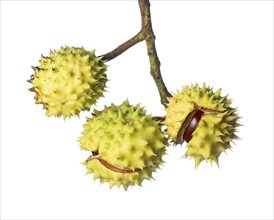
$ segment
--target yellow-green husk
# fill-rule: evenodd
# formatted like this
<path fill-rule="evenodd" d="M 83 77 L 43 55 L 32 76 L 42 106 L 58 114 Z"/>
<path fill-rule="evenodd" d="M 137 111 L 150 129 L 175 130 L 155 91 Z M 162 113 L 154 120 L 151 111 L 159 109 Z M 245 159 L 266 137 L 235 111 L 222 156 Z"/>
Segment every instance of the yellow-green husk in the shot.
<path fill-rule="evenodd" d="M 81 136 L 79 139 L 81 145 L 81 149 L 92 152 L 97 152 L 104 160 L 113 165 L 123 168 L 128 168 L 134 170 L 139 170 L 139 172 L 129 173 L 122 173 L 116 172 L 107 168 L 95 159 L 83 162 L 87 169 L 87 173 L 93 173 L 94 179 L 99 179 L 101 183 L 108 182 L 111 187 L 115 185 L 119 187 L 121 184 L 126 191 L 129 186 L 140 185 L 144 179 L 151 179 L 154 171 L 159 168 L 163 162 L 162 157 L 165 153 L 165 148 L 167 145 L 167 139 L 162 131 L 158 121 L 155 121 L 152 116 L 146 114 L 146 110 L 138 105 L 130 105 L 128 101 L 124 101 L 119 107 L 113 104 L 102 111 L 94 111 L 94 118 L 88 118 Z"/>
<path fill-rule="evenodd" d="M 105 90 L 107 78 L 105 72 L 107 68 L 101 57 L 96 57 L 94 50 L 90 52 L 82 48 L 64 46 L 57 50 L 51 51 L 49 57 L 42 56 L 39 66 L 33 68 L 35 73 L 31 77 L 30 81 L 34 86 L 31 90 L 35 92 L 36 104 L 42 104 L 46 111 L 46 116 L 69 117 L 74 115 L 78 116 L 81 111 L 90 110 L 90 106 L 95 103 L 99 97 L 102 97 Z"/>
<path fill-rule="evenodd" d="M 218 166 L 219 162 L 218 159 L 220 154 L 231 148 L 232 141 L 238 138 L 236 134 L 237 130 L 239 117 L 236 108 L 231 107 L 232 101 L 225 96 L 221 96 L 221 89 L 218 89 L 215 93 L 210 87 L 205 84 L 201 87 L 197 84 L 195 85 L 187 86 L 183 87 L 181 91 L 177 91 L 172 97 L 168 98 L 169 102 L 166 109 L 166 118 L 163 124 L 167 125 L 167 133 L 174 142 L 176 142 L 177 136 L 180 129 L 186 118 L 194 109 L 195 105 L 215 111 L 218 113 L 210 114 L 204 114 L 193 134 L 191 139 L 187 145 L 187 150 L 184 157 L 192 157 L 195 161 L 195 167 L 198 167 L 200 163 L 204 160 L 212 162 L 213 160 Z"/>

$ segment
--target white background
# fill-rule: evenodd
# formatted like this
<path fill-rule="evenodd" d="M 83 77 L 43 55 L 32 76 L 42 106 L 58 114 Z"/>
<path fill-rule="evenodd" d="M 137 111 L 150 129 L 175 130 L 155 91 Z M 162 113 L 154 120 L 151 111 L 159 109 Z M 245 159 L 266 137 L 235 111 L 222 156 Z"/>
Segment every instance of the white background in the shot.
<path fill-rule="evenodd" d="M 164 80 L 169 90 L 174 91 L 187 84 L 205 82 L 216 90 L 221 87 L 224 95 L 229 94 L 242 117 L 239 135 L 242 139 L 236 142 L 233 149 L 220 157 L 220 168 L 203 161 L 198 170 L 194 170 L 194 161 L 181 158 L 185 151 L 185 146 L 169 147 L 165 165 L 154 176 L 155 180 L 143 182 L 143 187 L 129 188 L 128 192 L 115 188 L 110 190 L 107 184 L 100 186 L 99 182 L 93 182 L 91 175 L 85 176 L 85 167 L 80 164 L 90 155 L 79 150 L 78 138 L 89 112 L 82 113 L 80 118 L 66 120 L 46 117 L 41 105 L 35 105 L 32 93 L 27 90 L 31 87 L 26 81 L 33 72 L 30 66 L 38 65 L 41 53 L 47 55 L 50 49 L 58 49 L 62 45 L 83 46 L 88 50 L 96 49 L 98 55 L 108 52 L 137 33 L 140 28 L 140 16 L 137 1 L 23 1 L 13 2 L 3 1 L 1 5 L 1 217 L 5 219 L 84 219 L 105 218 L 203 219 L 269 219 L 273 217 L 273 1 L 151 1 L 151 10 L 158 53 L 162 64 L 161 69 Z M 100 109 L 113 102 L 118 105 L 127 98 L 134 104 L 140 103 L 153 115 L 164 115 L 163 107 L 160 103 L 157 89 L 149 72 L 149 66 L 145 43 L 142 42 L 108 63 L 108 91 L 95 108 Z"/>

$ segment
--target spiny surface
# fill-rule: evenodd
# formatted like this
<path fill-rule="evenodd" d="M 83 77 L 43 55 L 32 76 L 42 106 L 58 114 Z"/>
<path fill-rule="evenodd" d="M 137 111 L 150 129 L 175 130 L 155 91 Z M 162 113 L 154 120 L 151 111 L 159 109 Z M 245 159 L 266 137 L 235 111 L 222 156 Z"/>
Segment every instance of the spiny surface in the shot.
<path fill-rule="evenodd" d="M 38 67 L 33 67 L 34 73 L 29 81 L 35 86 L 30 90 L 35 92 L 36 104 L 42 104 L 46 110 L 46 116 L 69 117 L 75 115 L 79 115 L 80 111 L 86 110 L 90 110 L 90 106 L 95 103 L 98 98 L 103 96 L 103 92 L 105 91 L 105 85 L 107 80 L 105 72 L 106 70 L 106 66 L 101 57 L 95 57 L 95 51 L 88 52 L 83 48 L 70 47 L 66 46 L 60 48 L 60 50 L 51 51 L 49 57 L 41 57 L 40 64 Z"/>
<path fill-rule="evenodd" d="M 138 105 L 130 105 L 128 101 L 124 101 L 120 106 L 116 106 L 113 104 L 109 107 L 105 107 L 104 111 L 94 111 L 94 118 L 88 118 L 81 136 L 79 140 L 81 145 L 81 149 L 88 151 L 95 152 L 104 160 L 113 165 L 121 168 L 125 168 L 133 170 L 138 170 L 138 172 L 128 173 L 120 173 L 109 169 L 101 164 L 98 160 L 94 159 L 84 162 L 87 168 L 87 173 L 94 173 L 94 179 L 100 179 L 101 182 L 109 182 L 110 188 L 114 185 L 118 186 L 123 185 L 125 190 L 131 185 L 141 185 L 143 180 L 152 178 L 152 173 L 163 163 L 162 156 L 164 155 L 167 144 L 167 140 L 162 131 L 159 122 L 155 121 L 152 116 L 146 114 L 146 110 Z"/>
<path fill-rule="evenodd" d="M 204 108 L 213 110 L 215 113 L 208 114 L 205 112 L 201 118 L 197 127 L 193 133 L 191 139 L 187 145 L 187 151 L 184 157 L 192 157 L 195 161 L 195 167 L 198 167 L 200 163 L 204 160 L 212 162 L 213 160 L 218 166 L 218 159 L 221 153 L 231 148 L 231 143 L 234 139 L 238 139 L 236 134 L 237 128 L 240 124 L 237 123 L 239 117 L 236 109 L 231 107 L 231 100 L 226 97 L 221 97 L 221 88 L 214 93 L 212 88 L 208 87 L 204 83 L 201 88 L 197 83 L 196 85 L 187 86 L 183 87 L 181 91 L 177 91 L 169 100 L 168 106 L 166 109 L 166 118 L 163 123 L 167 126 L 167 132 L 172 140 L 176 141 L 179 130 L 189 114 L 195 110 L 195 105 Z"/>

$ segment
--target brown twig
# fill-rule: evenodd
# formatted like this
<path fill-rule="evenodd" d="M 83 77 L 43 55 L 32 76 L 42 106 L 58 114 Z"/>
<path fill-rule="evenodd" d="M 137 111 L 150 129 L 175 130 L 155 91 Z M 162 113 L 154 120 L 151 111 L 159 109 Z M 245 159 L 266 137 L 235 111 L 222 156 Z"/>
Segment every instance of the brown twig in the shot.
<path fill-rule="evenodd" d="M 140 32 L 133 37 L 116 48 L 112 51 L 106 54 L 102 55 L 103 60 L 109 61 L 115 58 L 124 52 L 131 47 L 140 42 L 144 40 L 144 36 L 141 30 Z"/>
<path fill-rule="evenodd" d="M 136 44 L 144 40 L 146 41 L 147 48 L 147 52 L 149 57 L 150 65 L 150 72 L 153 78 L 158 89 L 162 105 L 166 106 L 168 102 L 167 97 L 169 97 L 172 95 L 168 91 L 164 83 L 163 79 L 161 75 L 160 66 L 160 61 L 157 54 L 155 43 L 155 36 L 152 28 L 150 8 L 150 4 L 149 0 L 139 0 L 139 6 L 141 14 L 142 27 L 140 31 L 133 37 L 127 41 L 116 48 L 112 51 L 101 56 L 104 60 L 109 61 L 115 58 Z"/>
<path fill-rule="evenodd" d="M 155 82 L 159 92 L 161 100 L 161 102 L 165 107 L 168 102 L 167 97 L 170 97 L 171 95 L 168 91 L 165 85 L 161 75 L 160 66 L 160 61 L 158 57 L 155 44 L 155 40 L 156 38 L 153 31 L 152 27 L 150 9 L 150 4 L 149 0 L 139 0 L 139 5 L 141 13 L 142 21 L 142 30 L 144 33 L 145 38 L 147 47 L 147 50 L 150 62 L 150 72 Z"/>

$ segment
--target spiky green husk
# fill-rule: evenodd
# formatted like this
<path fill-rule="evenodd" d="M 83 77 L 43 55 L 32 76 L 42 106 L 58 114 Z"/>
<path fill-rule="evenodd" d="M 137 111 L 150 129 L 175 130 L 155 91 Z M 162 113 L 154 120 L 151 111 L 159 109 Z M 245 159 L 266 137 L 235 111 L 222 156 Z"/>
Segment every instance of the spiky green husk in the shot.
<path fill-rule="evenodd" d="M 204 160 L 212 162 L 213 160 L 218 166 L 218 159 L 221 153 L 231 148 L 231 142 L 239 137 L 235 134 L 239 125 L 237 122 L 239 118 L 236 109 L 230 106 L 232 101 L 226 97 L 221 97 L 221 88 L 214 93 L 212 88 L 207 87 L 205 83 L 200 88 L 198 84 L 184 87 L 170 98 L 169 99 L 168 107 L 166 109 L 166 118 L 163 123 L 167 126 L 167 132 L 172 140 L 176 141 L 177 136 L 180 129 L 187 116 L 194 110 L 194 104 L 198 105 L 198 106 L 214 110 L 220 112 L 215 114 L 207 114 L 203 115 L 199 123 L 192 136 L 192 138 L 187 145 L 187 150 L 184 157 L 192 157 L 195 161 L 195 167 L 198 167 L 200 163 Z"/>
<path fill-rule="evenodd" d="M 105 85 L 107 80 L 105 72 L 107 68 L 101 57 L 96 57 L 94 50 L 90 52 L 83 48 L 70 47 L 66 46 L 60 48 L 60 50 L 51 51 L 49 57 L 42 57 L 40 61 L 40 66 L 33 68 L 35 72 L 31 77 L 30 82 L 35 86 L 32 89 L 35 93 L 36 104 L 42 104 L 46 110 L 46 116 L 69 117 L 75 115 L 79 115 L 80 111 L 86 110 L 90 110 L 90 106 L 95 103 L 98 98 L 103 96 L 103 92 L 105 91 Z"/>
<path fill-rule="evenodd" d="M 94 173 L 94 179 L 100 179 L 101 182 L 108 182 L 111 187 L 115 185 L 120 186 L 122 184 L 125 190 L 130 186 L 137 185 L 141 185 L 143 180 L 152 178 L 152 174 L 163 162 L 162 157 L 165 153 L 165 148 L 167 145 L 167 139 L 161 129 L 159 122 L 155 121 L 152 116 L 146 114 L 146 110 L 138 105 L 130 105 L 128 101 L 124 101 L 120 106 L 116 106 L 113 104 L 109 107 L 105 107 L 104 111 L 94 111 L 95 116 L 92 118 L 88 118 L 81 136 L 79 140 L 82 149 L 87 151 L 96 152 L 106 161 L 111 164 L 123 168 L 128 168 L 134 170 L 140 170 L 139 172 L 131 173 L 121 173 L 110 170 L 101 164 L 98 160 L 94 159 L 84 163 L 87 169 L 87 173 Z"/>

